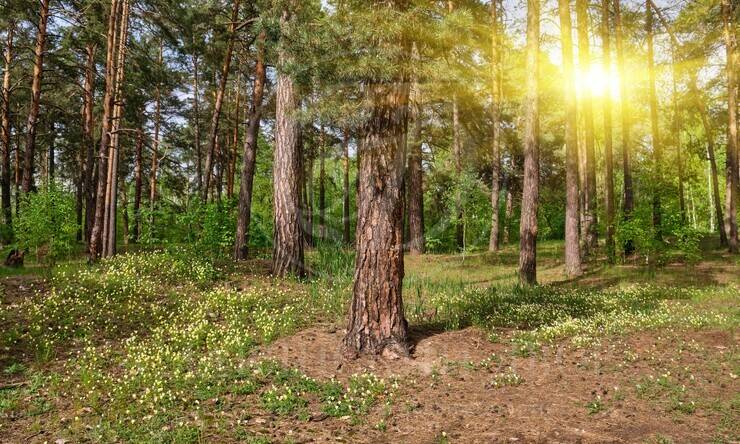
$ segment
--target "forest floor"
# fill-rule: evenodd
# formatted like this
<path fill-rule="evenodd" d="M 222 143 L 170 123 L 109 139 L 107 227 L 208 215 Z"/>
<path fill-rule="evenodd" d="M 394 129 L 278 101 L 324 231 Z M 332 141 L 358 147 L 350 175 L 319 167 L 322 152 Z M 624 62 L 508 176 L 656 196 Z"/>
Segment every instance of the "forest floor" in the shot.
<path fill-rule="evenodd" d="M 593 267 L 577 281 L 562 280 L 561 243 L 542 243 L 539 252 L 539 271 L 544 287 L 530 291 L 513 287 L 517 258 L 513 247 L 497 254 L 407 256 L 404 295 L 413 348 L 411 359 L 389 360 L 365 358 L 343 361 L 340 351 L 345 309 L 351 286 L 351 253 L 319 250 L 308 254 L 315 277 L 303 282 L 270 278 L 266 260 L 254 260 L 240 266 L 212 264 L 181 251 L 125 255 L 91 269 L 79 264 L 65 265 L 42 277 L 30 267 L 18 275 L 3 270 L 0 327 L 0 443 L 153 442 L 345 442 L 349 443 L 542 442 L 738 442 L 740 438 L 740 365 L 737 328 L 740 317 L 740 261 L 707 248 L 701 261 L 691 266 L 676 260 L 656 269 L 637 264 Z"/>

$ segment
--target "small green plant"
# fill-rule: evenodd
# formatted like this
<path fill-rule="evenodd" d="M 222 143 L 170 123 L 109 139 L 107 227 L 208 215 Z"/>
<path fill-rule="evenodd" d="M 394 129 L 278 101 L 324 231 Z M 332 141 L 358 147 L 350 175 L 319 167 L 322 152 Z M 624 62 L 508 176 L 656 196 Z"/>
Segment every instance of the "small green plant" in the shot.
<path fill-rule="evenodd" d="M 513 369 L 509 368 L 507 371 L 495 374 L 489 383 L 488 386 L 492 388 L 500 388 L 510 386 L 517 386 L 522 384 L 526 381 L 520 375 L 516 373 Z"/>
<path fill-rule="evenodd" d="M 605 410 L 605 405 L 600 396 L 596 396 L 596 397 L 585 405 L 589 414 L 592 415 L 596 414 Z"/>

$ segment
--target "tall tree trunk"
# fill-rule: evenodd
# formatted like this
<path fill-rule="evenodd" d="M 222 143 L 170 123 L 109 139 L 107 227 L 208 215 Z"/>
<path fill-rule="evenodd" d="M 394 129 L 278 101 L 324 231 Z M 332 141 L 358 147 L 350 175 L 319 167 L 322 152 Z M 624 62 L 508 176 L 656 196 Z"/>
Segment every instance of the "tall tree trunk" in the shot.
<path fill-rule="evenodd" d="M 325 241 L 327 236 L 326 217 L 326 180 L 325 159 L 326 155 L 325 138 L 325 134 L 323 126 L 321 125 L 319 139 L 319 170 L 320 168 L 319 177 L 319 237 L 321 241 Z"/>
<path fill-rule="evenodd" d="M 409 119 L 413 125 L 410 133 L 408 166 L 409 176 L 407 205 L 408 209 L 409 239 L 409 252 L 413 255 L 423 254 L 425 250 L 424 219 L 423 214 L 423 180 L 422 157 L 422 100 L 419 81 L 415 72 L 411 84 L 409 114 Z M 415 42 L 412 46 L 412 60 L 417 63 L 419 58 L 418 49 Z M 344 230 L 349 230 L 348 223 Z M 349 196 L 347 192 L 347 201 Z"/>
<path fill-rule="evenodd" d="M 200 94 L 199 77 L 199 68 L 198 55 L 193 55 L 193 68 L 194 72 L 193 85 L 193 101 L 194 123 L 194 138 L 196 158 L 196 190 L 199 195 L 203 186 L 202 155 L 200 127 L 200 102 L 199 98 Z"/>
<path fill-rule="evenodd" d="M 565 112 L 564 118 L 565 122 L 566 201 L 565 216 L 565 273 L 568 278 L 580 275 L 582 271 L 579 238 L 579 191 L 577 111 L 576 87 L 573 63 L 572 29 L 569 0 L 558 0 L 564 76 Z"/>
<path fill-rule="evenodd" d="M 591 92 L 588 88 L 584 88 L 582 94 L 582 115 L 584 123 L 584 130 L 585 170 L 584 175 L 585 179 L 583 193 L 584 199 L 582 235 L 585 256 L 590 255 L 592 251 L 598 247 L 597 202 L 596 176 L 595 143 L 594 139 L 593 104 Z M 580 68 L 585 72 L 590 69 L 589 18 L 588 11 L 588 0 L 576 0 L 576 10 L 578 29 L 578 55 Z"/>
<path fill-rule="evenodd" d="M 617 59 L 619 73 L 620 91 L 620 106 L 622 141 L 623 191 L 623 197 L 622 220 L 626 222 L 631 220 L 634 209 L 634 196 L 632 176 L 630 137 L 631 125 L 629 113 L 629 98 L 628 87 L 625 81 L 627 75 L 624 50 L 623 35 L 623 30 L 621 18 L 621 13 L 620 0 L 614 0 L 614 13 Z M 626 238 L 623 248 L 625 256 L 631 256 L 634 252 L 634 241 Z"/>
<path fill-rule="evenodd" d="M 143 172 L 143 150 L 144 142 L 143 119 L 142 122 L 142 126 L 137 131 L 136 147 L 134 163 L 134 179 L 135 183 L 134 194 L 134 205 L 133 209 L 134 219 L 134 223 L 132 233 L 132 241 L 136 244 L 139 240 L 139 236 L 141 232 L 141 212 L 140 212 L 142 196 Z"/>
<path fill-rule="evenodd" d="M 519 273 L 520 283 L 528 285 L 535 285 L 537 280 L 536 267 L 536 250 L 538 226 L 537 217 L 539 197 L 539 62 L 540 0 L 527 0 L 526 82 L 525 87 L 526 94 L 524 104 L 525 121 L 524 134 L 524 167 L 522 199 L 520 223 L 520 244 Z"/>
<path fill-rule="evenodd" d="M 653 176 L 652 180 L 653 194 L 653 225 L 656 239 L 662 240 L 662 218 L 660 194 L 663 185 L 662 176 L 662 142 L 659 131 L 658 110 L 658 102 L 656 90 L 656 79 L 654 63 L 654 59 L 653 36 L 654 32 L 653 25 L 653 10 L 651 7 L 650 0 L 646 1 L 646 22 L 648 70 L 648 85 L 650 112 L 653 153 Z"/>
<path fill-rule="evenodd" d="M 0 113 L 1 117 L 0 122 L 0 139 L 2 143 L 2 156 L 1 189 L 3 220 L 7 227 L 12 227 L 11 190 L 11 183 L 10 170 L 11 166 L 10 157 L 11 147 L 10 110 L 11 88 L 11 69 L 14 47 L 13 43 L 15 28 L 15 22 L 9 21 L 7 30 L 6 45 L 4 53 L 4 68 L 2 98 Z"/>
<path fill-rule="evenodd" d="M 352 301 L 347 332 L 343 342 L 346 355 L 353 356 L 359 353 L 405 356 L 409 355 L 408 344 L 408 326 L 404 316 L 402 296 L 403 262 L 403 209 L 405 146 L 409 91 L 407 82 L 396 82 L 368 85 L 368 101 L 371 105 L 369 120 L 366 124 L 361 162 L 359 167 L 360 187 L 358 206 L 355 277 Z"/>
<path fill-rule="evenodd" d="M 614 263 L 616 258 L 615 229 L 615 215 L 616 211 L 614 183 L 613 136 L 612 125 L 612 112 L 611 101 L 608 96 L 604 101 L 603 110 L 604 138 L 605 164 L 605 198 L 606 220 L 606 245 L 607 259 L 609 263 Z M 601 28 L 601 36 L 603 48 L 604 65 L 608 71 L 611 65 L 610 8 L 610 0 L 602 0 L 601 11 L 602 15 Z"/>
<path fill-rule="evenodd" d="M 115 79 L 113 115 L 111 127 L 111 137 L 109 151 L 108 180 L 105 205 L 106 209 L 104 224 L 103 243 L 103 257 L 111 257 L 116 254 L 118 181 L 120 153 L 120 130 L 123 118 L 124 106 L 123 87 L 125 76 L 125 62 L 127 49 L 130 0 L 123 0 L 121 18 L 121 24 L 119 30 Z"/>
<path fill-rule="evenodd" d="M 301 208 L 300 195 L 302 162 L 299 141 L 300 128 L 295 114 L 298 108 L 297 90 L 292 78 L 283 71 L 277 73 L 275 140 L 273 171 L 273 186 L 274 224 L 272 273 L 277 276 L 296 275 L 301 276 L 305 275 L 304 260 L 303 234 L 301 230 Z M 279 66 L 283 66 L 290 61 L 286 49 L 280 49 L 279 54 Z M 288 27 L 289 13 L 285 10 L 281 19 L 281 28 Z"/>
<path fill-rule="evenodd" d="M 41 0 L 40 18 L 38 24 L 34 54 L 34 62 L 33 75 L 31 89 L 31 101 L 29 107 L 29 113 L 26 128 L 26 140 L 22 192 L 27 193 L 35 190 L 34 179 L 34 161 L 36 142 L 37 127 L 40 108 L 41 88 L 43 73 L 43 66 L 47 34 L 47 26 L 49 15 L 49 8 L 50 0 Z"/>
<path fill-rule="evenodd" d="M 262 103 L 266 78 L 266 73 L 264 61 L 265 43 L 266 34 L 263 30 L 258 37 L 257 57 L 255 66 L 254 81 L 252 92 L 252 102 L 249 110 L 247 128 L 244 143 L 237 219 L 234 255 L 234 260 L 245 260 L 248 256 L 249 235 L 253 182 L 255 170 L 256 154 L 260 125 L 261 116 L 263 107 Z"/>
<path fill-rule="evenodd" d="M 457 85 L 453 85 L 453 90 L 451 103 L 452 113 L 452 154 L 455 173 L 457 178 L 461 178 L 462 174 L 462 147 L 460 135 L 459 108 L 457 94 L 454 90 Z M 464 215 L 462 205 L 462 195 L 458 185 L 455 195 L 455 213 L 456 243 L 458 250 L 463 250 L 465 246 L 464 229 Z M 454 9 L 454 1 L 448 0 L 448 12 L 452 13 Z"/>
<path fill-rule="evenodd" d="M 231 18 L 230 34 L 225 56 L 221 70 L 221 76 L 219 82 L 219 86 L 216 95 L 211 122 L 206 158 L 204 176 L 204 187 L 202 191 L 202 199 L 205 203 L 208 199 L 208 193 L 211 186 L 211 177 L 213 168 L 216 140 L 219 130 L 220 117 L 224 99 L 225 90 L 228 79 L 236 36 L 236 29 L 239 11 L 240 0 L 234 0 Z"/>
<path fill-rule="evenodd" d="M 726 52 L 726 63 L 728 94 L 728 138 L 726 162 L 726 210 L 725 229 L 728 240 L 728 248 L 731 253 L 738 253 L 738 238 L 737 207 L 740 194 L 740 180 L 738 168 L 738 142 L 737 119 L 737 96 L 738 90 L 737 71 L 740 67 L 738 61 L 737 44 L 733 16 L 733 8 L 730 0 L 722 0 L 723 27 Z"/>
<path fill-rule="evenodd" d="M 343 151 L 343 242 L 347 245 L 351 242 L 350 225 L 350 196 L 349 173 L 349 169 L 350 161 L 349 152 L 350 134 L 348 129 L 344 127 L 342 145 Z"/>
<path fill-rule="evenodd" d="M 498 1 L 492 0 L 491 5 L 492 32 L 491 81 L 492 105 L 491 109 L 492 125 L 492 166 L 491 199 L 492 212 L 490 237 L 488 251 L 493 252 L 499 251 L 499 235 L 500 231 L 499 210 L 499 199 L 501 184 L 501 155 L 500 151 L 501 143 L 500 114 L 500 102 L 502 97 L 501 80 L 502 75 L 501 62 L 500 33 Z"/>
<path fill-rule="evenodd" d="M 106 67 L 105 78 L 105 89 L 103 101 L 101 140 L 99 149 L 98 174 L 94 220 L 88 247 L 89 261 L 96 261 L 102 252 L 105 208 L 108 173 L 108 153 L 111 140 L 111 131 L 114 103 L 116 64 L 116 42 L 119 20 L 121 13 L 122 0 L 111 0 L 107 37 Z"/>
<path fill-rule="evenodd" d="M 94 107 L 95 69 L 95 55 L 97 47 L 95 44 L 86 44 L 86 58 L 85 77 L 83 89 L 84 93 L 83 98 L 83 147 L 85 151 L 85 158 L 83 172 L 84 179 L 83 187 L 85 198 L 85 241 L 89 242 L 90 236 L 94 222 L 95 206 L 95 152 L 94 129 Z"/>

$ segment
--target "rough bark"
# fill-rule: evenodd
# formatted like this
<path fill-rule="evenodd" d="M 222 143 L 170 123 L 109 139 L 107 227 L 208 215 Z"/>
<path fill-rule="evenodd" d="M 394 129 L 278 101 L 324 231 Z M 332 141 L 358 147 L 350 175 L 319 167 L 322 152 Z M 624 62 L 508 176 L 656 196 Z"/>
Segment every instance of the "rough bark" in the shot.
<path fill-rule="evenodd" d="M 213 168 L 216 143 L 216 139 L 218 135 L 220 119 L 224 98 L 226 86 L 229 74 L 236 35 L 236 29 L 238 17 L 240 0 L 234 0 L 231 16 L 230 35 L 223 64 L 221 69 L 219 85 L 216 95 L 211 121 L 208 145 L 207 147 L 204 176 L 204 185 L 202 191 L 202 200 L 206 203 L 211 185 L 211 177 Z"/>
<path fill-rule="evenodd" d="M 499 250 L 500 244 L 499 198 L 501 186 L 501 152 L 500 103 L 502 96 L 501 79 L 502 75 L 500 39 L 501 31 L 499 24 L 498 1 L 491 1 L 492 36 L 491 73 L 491 86 L 492 100 L 491 104 L 492 132 L 492 167 L 491 200 L 492 213 L 491 220 L 491 228 L 488 251 L 495 252 Z"/>
<path fill-rule="evenodd" d="M 537 217 L 539 198 L 539 67 L 538 59 L 539 55 L 540 0 L 527 0 L 527 30 L 525 96 L 524 103 L 525 124 L 524 129 L 524 165 L 520 227 L 520 241 L 519 278 L 521 283 L 527 285 L 535 285 L 537 280 L 536 263 L 536 250 L 538 226 Z"/>
<path fill-rule="evenodd" d="M 604 139 L 605 167 L 605 185 L 606 235 L 606 247 L 607 259 L 609 263 L 614 263 L 616 258 L 615 229 L 615 217 L 616 211 L 614 183 L 613 136 L 612 123 L 612 107 L 611 101 L 608 97 L 604 100 L 603 111 Z M 601 11 L 602 15 L 601 26 L 601 36 L 603 48 L 604 60 L 604 64 L 607 68 L 611 66 L 610 6 L 608 0 L 602 0 Z"/>
<path fill-rule="evenodd" d="M 273 169 L 273 201 L 274 223 L 272 273 L 277 276 L 296 275 L 305 276 L 303 236 L 301 229 L 301 202 L 300 195 L 302 162 L 299 141 L 299 124 L 295 116 L 298 106 L 297 92 L 293 79 L 281 70 L 277 73 L 275 143 Z M 287 52 L 284 48 L 279 51 L 279 65 L 283 66 L 290 61 Z M 281 27 L 287 28 L 289 17 L 286 11 L 281 20 Z"/>
<path fill-rule="evenodd" d="M 631 220 L 634 209 L 634 196 L 632 175 L 630 139 L 631 123 L 629 113 L 629 97 L 628 86 L 623 80 L 627 78 L 623 38 L 623 30 L 622 26 L 620 0 L 614 0 L 614 11 L 615 29 L 617 60 L 620 83 L 620 108 L 622 145 L 621 149 L 623 173 L 623 197 L 622 220 L 626 222 Z M 626 239 L 624 245 L 622 246 L 625 256 L 631 256 L 634 252 L 634 242 L 630 239 Z"/>
<path fill-rule="evenodd" d="M 577 122 L 577 110 L 576 87 L 573 63 L 572 29 L 569 0 L 558 0 L 563 64 L 565 113 L 565 145 L 566 183 L 565 234 L 565 273 L 568 278 L 580 275 L 582 271 L 579 237 L 579 188 Z"/>
<path fill-rule="evenodd" d="M 104 257 L 110 257 L 116 254 L 117 250 L 116 242 L 117 238 L 117 215 L 118 185 L 120 150 L 120 130 L 123 117 L 124 107 L 123 86 L 125 78 L 125 62 L 127 50 L 129 15 L 130 4 L 128 0 L 122 0 L 121 24 L 119 30 L 115 79 L 113 114 L 111 129 L 111 136 L 109 150 L 108 179 L 107 184 L 104 221 L 103 246 L 102 253 Z"/>
<path fill-rule="evenodd" d="M 258 38 L 258 45 L 252 93 L 252 102 L 250 106 L 244 143 L 237 219 L 234 254 L 234 260 L 245 260 L 248 256 L 249 235 L 253 182 L 255 170 L 256 152 L 259 132 L 266 75 L 264 60 L 264 51 L 265 33 L 263 30 Z"/>
<path fill-rule="evenodd" d="M 596 212 L 597 208 L 596 173 L 595 147 L 593 113 L 593 102 L 591 92 L 588 88 L 583 88 L 581 106 L 584 125 L 584 170 L 583 175 L 585 179 L 583 190 L 583 215 L 582 238 L 585 256 L 591 255 L 592 251 L 598 247 L 598 228 Z M 578 51 L 579 65 L 584 72 L 590 68 L 589 18 L 588 11 L 588 0 L 576 0 L 576 10 L 578 29 Z"/>
<path fill-rule="evenodd" d="M 737 70 L 740 66 L 738 62 L 737 45 L 735 31 L 733 26 L 734 22 L 733 8 L 730 0 L 722 0 L 723 29 L 726 52 L 726 62 L 728 97 L 728 139 L 726 161 L 726 212 L 725 227 L 728 243 L 728 248 L 731 253 L 738 253 L 738 238 L 737 207 L 740 196 L 740 180 L 738 168 L 738 142 L 737 119 L 737 94 L 738 90 L 737 75 Z"/>
<path fill-rule="evenodd" d="M 114 89 L 116 66 L 116 39 L 122 3 L 120 0 L 111 0 L 111 6 L 107 33 L 105 85 L 105 90 L 103 100 L 103 108 L 101 136 L 97 173 L 98 177 L 96 190 L 94 220 L 88 247 L 89 260 L 94 261 L 98 259 L 102 251 L 105 205 L 105 196 L 107 188 L 108 168 L 108 153 L 111 137 L 111 131 L 114 101 Z"/>
<path fill-rule="evenodd" d="M 653 41 L 654 37 L 653 14 L 653 10 L 649 0 L 647 0 L 646 7 L 646 23 L 648 75 L 648 96 L 650 111 L 651 129 L 651 133 L 653 153 L 653 170 L 652 187 L 653 199 L 652 203 L 653 213 L 653 227 L 655 236 L 658 240 L 662 239 L 662 217 L 660 196 L 662 184 L 662 171 L 661 167 L 662 159 L 662 142 L 659 129 L 658 114 L 658 102 L 656 90 L 656 79 L 654 63 L 654 48 Z"/>
<path fill-rule="evenodd" d="M 47 37 L 47 26 L 49 15 L 49 8 L 50 0 L 41 0 L 41 5 L 37 30 L 34 54 L 33 74 L 31 88 L 31 99 L 29 107 L 29 113 L 26 126 L 26 138 L 22 190 L 25 193 L 35 191 L 34 178 L 34 161 L 36 142 L 37 126 L 40 109 L 41 89 L 43 74 L 43 68 L 45 49 Z"/>
<path fill-rule="evenodd" d="M 367 85 L 368 102 L 371 106 L 369 119 L 365 126 L 363 148 L 359 169 L 360 183 L 356 237 L 356 258 L 353 295 L 347 332 L 343 342 L 346 355 L 353 356 L 360 353 L 385 355 L 389 357 L 408 356 L 408 326 L 404 316 L 402 295 L 403 263 L 403 210 L 405 142 L 408 113 L 407 104 L 409 91 L 407 82 L 397 82 Z"/>
<path fill-rule="evenodd" d="M 1 192 L 3 219 L 4 223 L 8 226 L 12 226 L 11 189 L 11 179 L 10 172 L 11 164 L 10 160 L 11 144 L 10 113 L 11 85 L 11 67 L 13 59 L 15 23 L 11 21 L 8 25 L 5 49 L 4 54 L 4 70 L 2 92 L 2 99 L 0 113 L 0 140 L 2 143 L 2 153 Z"/>

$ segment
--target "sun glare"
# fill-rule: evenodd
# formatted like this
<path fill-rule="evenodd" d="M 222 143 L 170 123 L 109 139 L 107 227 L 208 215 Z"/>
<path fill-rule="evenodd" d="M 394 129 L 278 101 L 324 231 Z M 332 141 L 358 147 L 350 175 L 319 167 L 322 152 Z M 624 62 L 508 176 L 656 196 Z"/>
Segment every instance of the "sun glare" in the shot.
<path fill-rule="evenodd" d="M 607 70 L 601 63 L 594 63 L 585 71 L 580 68 L 576 70 L 576 88 L 579 95 L 583 93 L 584 89 L 589 91 L 594 98 L 603 98 L 608 97 L 615 101 L 619 99 L 619 84 L 618 77 L 616 72 Z"/>

